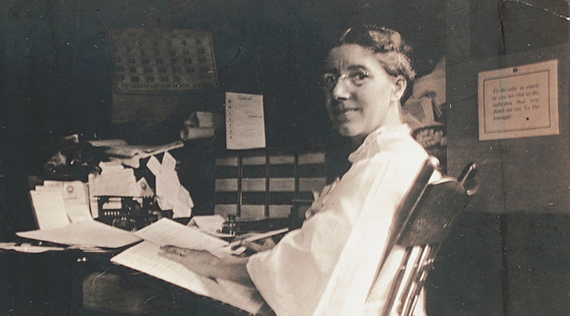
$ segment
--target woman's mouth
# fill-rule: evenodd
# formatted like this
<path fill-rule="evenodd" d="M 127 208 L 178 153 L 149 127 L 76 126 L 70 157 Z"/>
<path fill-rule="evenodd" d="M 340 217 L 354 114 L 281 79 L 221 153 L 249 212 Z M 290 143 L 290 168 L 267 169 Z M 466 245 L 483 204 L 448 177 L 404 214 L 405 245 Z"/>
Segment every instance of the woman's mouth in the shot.
<path fill-rule="evenodd" d="M 334 120 L 342 124 L 342 123 L 346 123 L 355 119 L 356 119 L 357 116 L 359 112 L 359 108 L 337 108 L 332 111 L 334 116 Z"/>
<path fill-rule="evenodd" d="M 346 114 L 346 113 L 359 111 L 359 109 L 357 108 L 347 108 L 343 107 L 341 108 L 337 108 L 333 110 L 334 113 L 338 115 L 342 114 Z"/>

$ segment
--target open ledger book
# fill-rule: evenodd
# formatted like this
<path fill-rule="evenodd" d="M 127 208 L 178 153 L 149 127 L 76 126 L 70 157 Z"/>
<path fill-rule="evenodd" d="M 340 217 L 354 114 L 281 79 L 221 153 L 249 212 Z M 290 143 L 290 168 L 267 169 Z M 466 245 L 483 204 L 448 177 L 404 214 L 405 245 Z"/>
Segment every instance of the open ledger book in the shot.
<path fill-rule="evenodd" d="M 223 257 L 231 255 L 227 242 L 201 232 L 196 228 L 183 225 L 165 218 L 135 233 L 135 235 L 144 241 L 111 258 L 111 262 L 125 266 L 142 272 L 189 290 L 196 294 L 210 297 L 214 299 L 234 306 L 255 315 L 265 303 L 255 288 L 249 287 L 225 280 L 213 280 L 196 274 L 178 263 L 159 256 L 160 246 L 169 245 L 199 250 L 206 250 L 217 256 Z"/>

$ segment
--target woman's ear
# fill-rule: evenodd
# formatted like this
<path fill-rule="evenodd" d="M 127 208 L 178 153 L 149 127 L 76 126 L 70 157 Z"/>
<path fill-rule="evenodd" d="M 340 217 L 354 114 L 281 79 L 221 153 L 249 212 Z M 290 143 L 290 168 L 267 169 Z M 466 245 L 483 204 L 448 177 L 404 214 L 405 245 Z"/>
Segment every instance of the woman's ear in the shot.
<path fill-rule="evenodd" d="M 399 102 L 404 94 L 406 90 L 407 86 L 407 80 L 402 76 L 400 75 L 395 78 L 394 82 L 394 86 L 395 88 L 392 94 L 392 101 L 397 102 Z"/>

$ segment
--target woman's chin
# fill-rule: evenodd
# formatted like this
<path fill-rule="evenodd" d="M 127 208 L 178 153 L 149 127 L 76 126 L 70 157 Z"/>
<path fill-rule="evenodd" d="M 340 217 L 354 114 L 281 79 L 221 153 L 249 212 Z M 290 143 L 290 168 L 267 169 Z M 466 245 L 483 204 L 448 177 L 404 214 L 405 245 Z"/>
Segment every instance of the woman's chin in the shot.
<path fill-rule="evenodd" d="M 353 127 L 349 125 L 343 124 L 342 124 L 336 128 L 337 131 L 341 136 L 350 138 L 361 137 L 362 137 L 362 131 Z"/>

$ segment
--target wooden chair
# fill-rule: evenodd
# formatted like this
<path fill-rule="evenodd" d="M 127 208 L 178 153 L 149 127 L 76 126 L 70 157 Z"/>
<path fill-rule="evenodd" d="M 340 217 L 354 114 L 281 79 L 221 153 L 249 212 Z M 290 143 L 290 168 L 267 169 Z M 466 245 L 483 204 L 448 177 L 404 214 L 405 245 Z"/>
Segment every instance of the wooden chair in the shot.
<path fill-rule="evenodd" d="M 400 205 L 393 227 L 394 233 L 388 243 L 388 249 L 379 267 L 377 275 L 384 264 L 391 250 L 397 245 L 405 248 L 405 253 L 394 281 L 388 298 L 381 316 L 395 315 L 406 316 L 412 315 L 421 293 L 427 276 L 432 266 L 439 247 L 442 242 L 449 234 L 455 220 L 465 208 L 478 188 L 478 183 L 475 177 L 478 166 L 474 163 L 467 164 L 458 178 L 446 177 L 432 183 L 428 184 L 429 179 L 438 166 L 438 160 L 432 157 L 426 160 L 413 185 Z"/>

